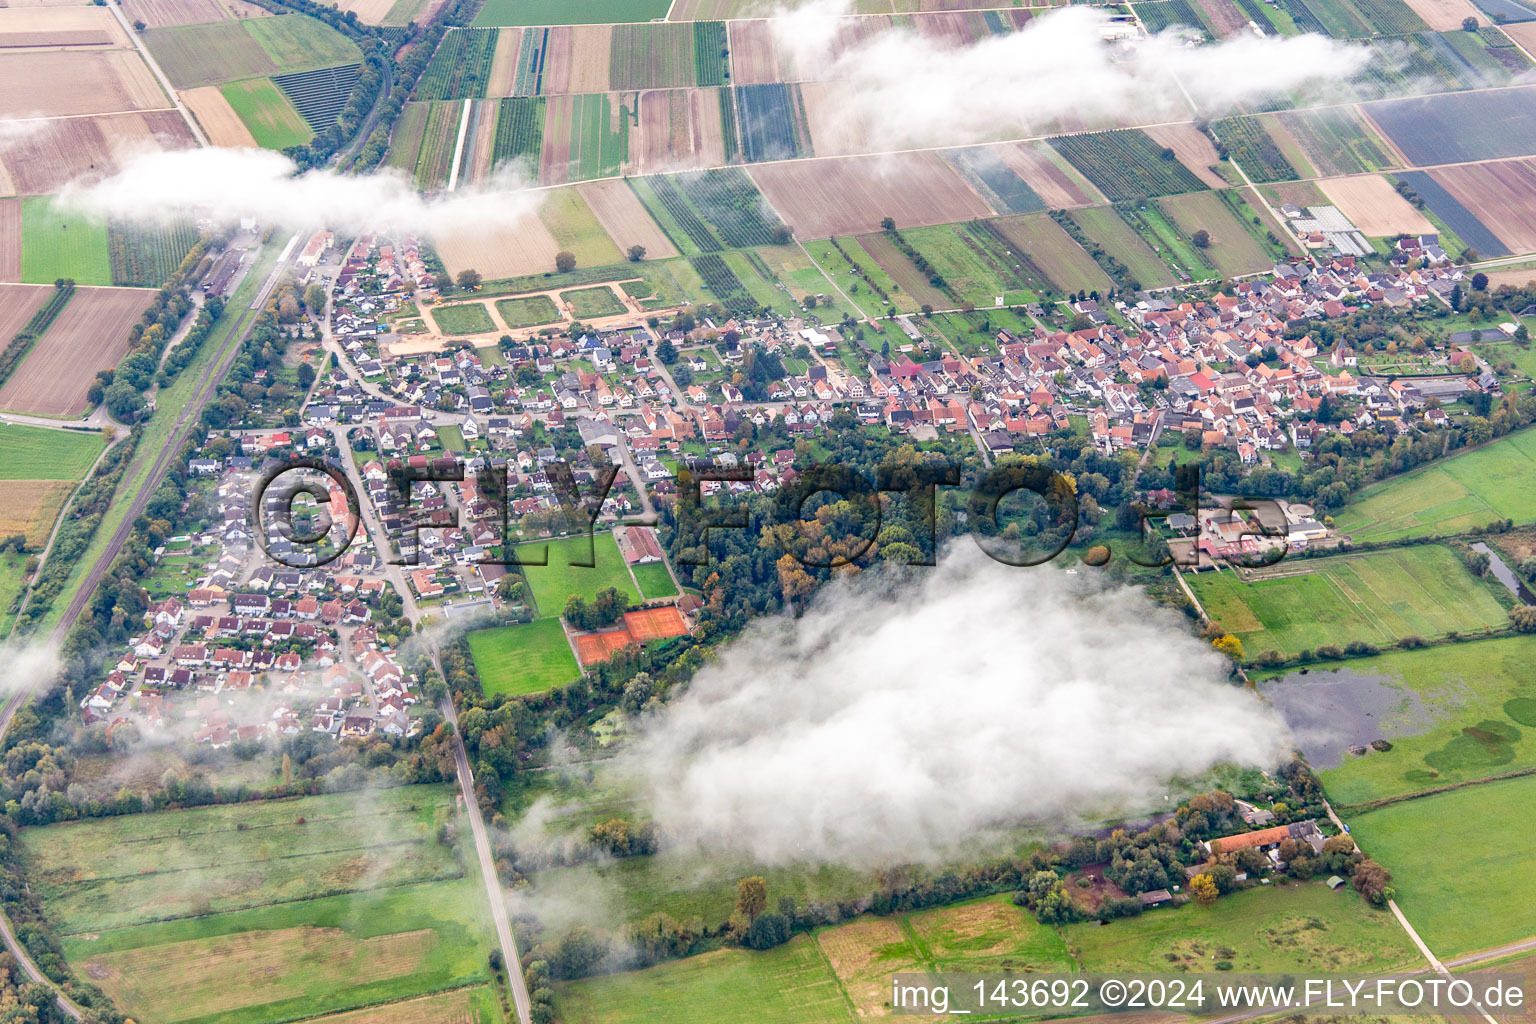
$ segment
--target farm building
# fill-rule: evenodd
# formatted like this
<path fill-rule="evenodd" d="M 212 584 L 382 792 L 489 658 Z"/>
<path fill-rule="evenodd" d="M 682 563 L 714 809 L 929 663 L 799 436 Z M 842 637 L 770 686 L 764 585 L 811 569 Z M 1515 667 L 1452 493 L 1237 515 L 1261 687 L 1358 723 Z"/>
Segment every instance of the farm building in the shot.
<path fill-rule="evenodd" d="M 1209 854 L 1216 856 L 1251 847 L 1266 850 L 1276 847 L 1287 838 L 1309 845 L 1316 852 L 1321 852 L 1324 839 L 1315 819 L 1309 820 L 1213 839 L 1203 844 Z"/>

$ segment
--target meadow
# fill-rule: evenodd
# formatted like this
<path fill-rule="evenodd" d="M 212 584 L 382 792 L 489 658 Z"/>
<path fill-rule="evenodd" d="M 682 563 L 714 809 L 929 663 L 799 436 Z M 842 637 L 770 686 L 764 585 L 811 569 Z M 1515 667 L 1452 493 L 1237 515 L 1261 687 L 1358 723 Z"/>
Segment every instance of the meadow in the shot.
<path fill-rule="evenodd" d="M 612 534 L 607 532 L 596 532 L 591 539 L 581 536 L 523 544 L 516 547 L 517 557 L 525 562 L 543 558 L 546 545 L 548 565 L 525 564 L 521 568 L 534 598 L 540 619 L 561 615 L 568 597 L 575 595 L 591 601 L 600 589 L 614 587 L 627 596 L 629 604 L 637 601 L 632 582 Z M 592 567 L 573 563 L 586 561 L 596 562 Z"/>
<path fill-rule="evenodd" d="M 563 319 L 550 297 L 542 295 L 496 300 L 496 309 L 510 328 L 534 326 L 555 322 Z"/>
<path fill-rule="evenodd" d="M 617 315 L 625 312 L 626 307 L 607 285 L 564 292 L 560 296 L 561 300 L 569 305 L 577 319 L 587 319 Z"/>
<path fill-rule="evenodd" d="M 20 279 L 23 283 L 51 284 L 59 278 L 73 278 L 78 285 L 112 285 L 112 275 L 107 222 L 89 219 L 75 212 L 67 212 L 56 206 L 49 197 L 30 197 L 22 199 L 22 225 Z"/>
<path fill-rule="evenodd" d="M 473 631 L 466 635 L 484 691 L 487 695 L 503 693 L 517 696 L 542 692 L 575 681 L 581 674 L 559 619 L 547 618 L 530 623 Z"/>
<path fill-rule="evenodd" d="M 1147 288 L 1168 286 L 1177 283 L 1175 276 L 1167 265 L 1111 207 L 1091 207 L 1070 212 L 1070 217 L 1085 234 L 1126 267 L 1132 279 Z"/>
<path fill-rule="evenodd" d="M 482 334 L 494 331 L 495 327 L 489 313 L 482 303 L 474 302 L 453 305 L 434 307 L 429 314 L 441 332 L 448 335 Z"/>
<path fill-rule="evenodd" d="M 0 480 L 74 480 L 82 478 L 106 444 L 99 432 L 60 430 L 16 424 L 0 425 Z"/>
<path fill-rule="evenodd" d="M 678 589 L 664 563 L 649 563 L 632 566 L 632 572 L 642 591 L 642 596 L 646 599 L 672 596 L 678 593 Z"/>
<path fill-rule="evenodd" d="M 1392 870 L 1399 906 L 1437 956 L 1445 958 L 1527 938 L 1531 932 L 1531 907 L 1536 904 L 1536 876 L 1530 872 L 1528 847 L 1515 839 L 1536 813 L 1536 777 L 1486 783 L 1397 804 L 1347 818 L 1361 848 Z"/>
<path fill-rule="evenodd" d="M 1469 632 L 1505 625 L 1508 616 L 1485 582 L 1472 575 L 1456 552 L 1439 545 L 1417 546 L 1315 559 L 1283 561 L 1246 582 L 1233 571 L 1198 574 L 1190 583 L 1209 616 L 1240 638 L 1249 657 L 1271 650 L 1289 656 L 1327 644 L 1342 645 L 1355 641 L 1387 645 L 1412 634 L 1429 639 L 1454 631 Z"/>
<path fill-rule="evenodd" d="M 1507 517 L 1519 523 L 1536 520 L 1536 430 L 1527 430 L 1503 438 L 1474 451 L 1466 452 L 1361 490 L 1335 517 L 1339 531 L 1362 541 L 1383 541 L 1409 537 L 1454 535 Z"/>
<path fill-rule="evenodd" d="M 221 88 L 222 94 L 247 128 L 256 142 L 264 148 L 279 150 L 306 143 L 314 137 L 314 132 L 288 98 L 269 78 L 255 78 L 227 84 Z"/>

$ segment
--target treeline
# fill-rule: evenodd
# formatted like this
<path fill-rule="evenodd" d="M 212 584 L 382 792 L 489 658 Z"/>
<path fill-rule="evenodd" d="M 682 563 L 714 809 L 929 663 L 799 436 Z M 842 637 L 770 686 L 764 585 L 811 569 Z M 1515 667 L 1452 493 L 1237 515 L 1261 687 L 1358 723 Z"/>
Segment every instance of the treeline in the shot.
<path fill-rule="evenodd" d="M 930 285 L 940 291 L 953 302 L 958 303 L 961 299 L 952 286 L 921 252 L 908 242 L 898 229 L 891 225 L 884 230 L 885 237 L 927 277 Z"/>
<path fill-rule="evenodd" d="M 1066 211 L 1054 210 L 1050 212 L 1051 218 L 1073 238 L 1111 279 L 1116 288 L 1123 292 L 1136 292 L 1141 290 L 1141 283 L 1131 273 L 1128 267 L 1096 241 L 1089 237 Z"/>
<path fill-rule="evenodd" d="M 0 352 L 0 384 L 4 383 L 29 352 L 38 338 L 45 333 L 73 295 L 76 287 L 74 279 L 62 278 L 55 281 L 55 291 L 41 308 L 37 310 L 25 325 Z"/>

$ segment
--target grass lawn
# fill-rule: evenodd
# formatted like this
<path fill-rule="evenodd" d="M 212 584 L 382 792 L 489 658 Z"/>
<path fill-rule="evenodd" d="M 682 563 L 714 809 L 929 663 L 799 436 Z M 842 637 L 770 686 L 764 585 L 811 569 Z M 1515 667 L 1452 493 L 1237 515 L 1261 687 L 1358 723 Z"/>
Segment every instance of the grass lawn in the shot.
<path fill-rule="evenodd" d="M 495 327 L 489 313 L 482 303 L 467 303 L 463 304 L 434 307 L 429 312 L 441 333 L 449 335 L 482 334 L 494 331 Z"/>
<path fill-rule="evenodd" d="M 669 0 L 488 0 L 473 23 L 475 27 L 590 24 L 645 22 L 666 17 L 670 6 Z"/>
<path fill-rule="evenodd" d="M 314 137 L 314 133 L 285 94 L 269 78 L 256 78 L 223 85 L 221 92 L 251 133 L 257 143 L 264 148 L 278 150 L 307 143 Z"/>
<path fill-rule="evenodd" d="M 1536 662 L 1536 638 L 1512 637 L 1382 655 L 1348 662 L 1348 671 L 1361 678 L 1378 679 L 1403 693 L 1395 707 L 1380 715 L 1382 735 L 1393 743 L 1393 750 L 1348 758 L 1340 765 L 1318 773 L 1331 799 L 1341 807 L 1451 783 L 1468 781 L 1536 765 L 1536 701 L 1529 696 L 1530 665 Z M 1294 675 L 1277 684 L 1283 686 L 1303 678 Z"/>
<path fill-rule="evenodd" d="M 1241 639 L 1249 657 L 1271 650 L 1291 655 L 1326 644 L 1343 645 L 1355 640 L 1384 645 L 1413 634 L 1430 639 L 1453 631 L 1470 632 L 1507 623 L 1507 614 L 1485 582 L 1473 576 L 1454 551 L 1435 544 L 1318 559 L 1281 561 L 1266 578 L 1243 582 L 1234 571 L 1200 574 L 1190 583 L 1210 616 Z"/>
<path fill-rule="evenodd" d="M 563 319 L 552 299 L 544 295 L 496 300 L 497 310 L 510 328 L 528 327 L 557 322 Z"/>
<path fill-rule="evenodd" d="M 527 578 L 540 618 L 551 618 L 561 614 L 569 596 L 578 595 L 591 602 L 601 588 L 614 587 L 626 594 L 630 604 L 638 601 L 629 574 L 611 532 L 598 532 L 593 535 L 589 549 L 587 537 L 572 537 L 546 542 L 535 542 L 517 546 L 517 557 L 525 561 L 542 558 L 546 544 L 548 565 L 522 565 L 522 571 Z M 590 567 L 571 563 L 595 560 L 595 566 Z"/>
<path fill-rule="evenodd" d="M 583 320 L 620 314 L 625 312 L 625 307 L 611 289 L 605 286 L 562 292 L 560 298 L 570 305 L 577 318 Z"/>
<path fill-rule="evenodd" d="M 108 229 L 105 221 L 92 221 L 77 213 L 56 207 L 50 197 L 29 197 L 22 200 L 21 283 L 50 284 L 60 278 L 73 278 L 78 285 L 112 285 L 112 280 L 108 244 Z"/>
<path fill-rule="evenodd" d="M 1409 939 L 1388 911 L 1371 909 L 1349 886 L 1335 893 L 1319 881 L 1281 886 L 1261 886 L 1226 895 L 1208 909 L 1192 903 L 1176 908 L 1158 908 L 1135 918 L 1122 918 L 1102 927 L 1092 923 L 1069 925 L 1062 930 L 1083 971 L 1124 974 L 1214 970 L 1217 960 L 1231 961 L 1235 971 L 1258 972 L 1300 971 L 1365 973 L 1421 963 Z M 1366 843 L 1366 848 L 1379 858 L 1381 854 Z"/>
<path fill-rule="evenodd" d="M 1518 838 L 1536 814 L 1536 778 L 1529 777 L 1483 784 L 1405 802 L 1349 818 L 1349 823 L 1362 848 L 1393 872 L 1399 906 L 1432 950 L 1441 957 L 1490 948 L 1528 937 L 1532 933 L 1531 907 L 1536 904 L 1536 875 L 1530 871 L 1529 848 Z"/>
<path fill-rule="evenodd" d="M 505 693 L 515 695 L 538 693 L 577 680 L 580 670 L 558 619 L 548 618 L 525 624 L 473 631 L 468 634 L 468 642 L 486 694 Z"/>
<path fill-rule="evenodd" d="M 740 949 L 723 949 L 642 970 L 562 984 L 557 991 L 558 1018 L 566 1024 L 610 1024 L 642 1020 L 666 1021 L 670 1024 L 717 1024 L 724 1021 L 752 1021 L 756 1024 L 840 1024 L 853 1020 L 837 981 L 812 938 L 802 935 L 775 949 L 760 954 Z"/>
<path fill-rule="evenodd" d="M 0 479 L 35 480 L 76 480 L 82 478 L 105 446 L 102 436 L 95 432 L 50 429 L 19 424 L 0 424 Z"/>
<path fill-rule="evenodd" d="M 643 597 L 648 599 L 671 596 L 678 593 L 678 589 L 664 563 L 649 563 L 631 567 L 633 574 L 640 587 Z"/>
<path fill-rule="evenodd" d="M 1536 430 L 1526 430 L 1500 439 L 1475 451 L 1461 454 L 1362 490 L 1335 518 L 1339 530 L 1359 540 L 1379 541 L 1414 536 L 1456 534 L 1506 517 L 1518 523 L 1536 520 Z"/>

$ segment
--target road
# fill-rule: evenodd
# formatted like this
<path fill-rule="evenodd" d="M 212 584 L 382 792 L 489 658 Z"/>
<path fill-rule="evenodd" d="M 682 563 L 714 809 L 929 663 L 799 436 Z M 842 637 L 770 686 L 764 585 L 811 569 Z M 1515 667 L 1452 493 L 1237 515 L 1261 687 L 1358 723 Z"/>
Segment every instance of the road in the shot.
<path fill-rule="evenodd" d="M 133 28 L 117 2 L 108 2 L 104 5 L 110 10 L 156 78 L 159 84 L 183 119 L 199 146 L 207 147 L 211 144 L 200 126 L 183 104 L 173 85 L 139 35 Z"/>
<path fill-rule="evenodd" d="M 501 887 L 482 814 L 475 798 L 473 777 L 460 732 L 452 697 L 441 701 L 440 708 L 452 731 L 458 780 L 464 799 L 489 903 L 504 959 L 514 1004 L 520 1024 L 531 1024 L 531 1005 Z M 434 648 L 433 659 L 441 676 L 441 663 Z"/>

